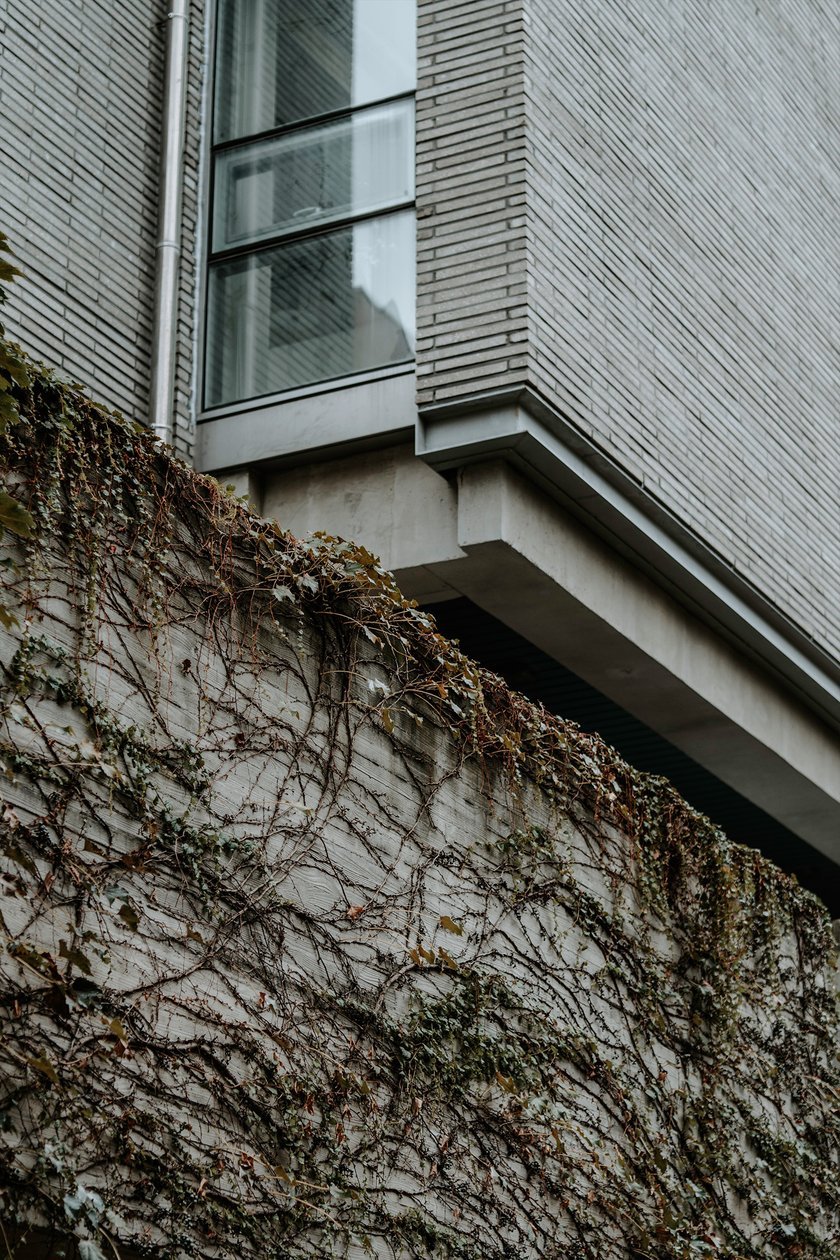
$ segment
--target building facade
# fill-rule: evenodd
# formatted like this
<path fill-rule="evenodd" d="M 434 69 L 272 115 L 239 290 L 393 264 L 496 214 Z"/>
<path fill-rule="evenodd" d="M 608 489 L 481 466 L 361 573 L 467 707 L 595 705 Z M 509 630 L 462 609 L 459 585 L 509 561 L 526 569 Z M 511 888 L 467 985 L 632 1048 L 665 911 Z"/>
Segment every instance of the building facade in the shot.
<path fill-rule="evenodd" d="M 1 0 L 4 220 L 25 274 L 6 320 L 24 346 L 116 407 L 146 418 L 162 339 L 159 258 L 178 254 L 177 289 L 167 311 L 175 361 L 170 400 L 175 448 L 293 530 L 351 535 L 381 555 L 403 585 L 470 649 L 573 718 L 595 722 L 631 758 L 673 775 L 684 794 L 743 841 L 764 846 L 836 906 L 840 849 L 840 615 L 836 593 L 840 547 L 838 401 L 840 394 L 840 106 L 840 15 L 815 0 L 762 0 L 757 4 L 594 0 L 233 0 L 133 6 L 129 16 L 97 1 L 44 3 L 35 22 L 17 0 Z M 165 203 L 174 173 L 158 163 L 175 118 L 179 232 Z"/>

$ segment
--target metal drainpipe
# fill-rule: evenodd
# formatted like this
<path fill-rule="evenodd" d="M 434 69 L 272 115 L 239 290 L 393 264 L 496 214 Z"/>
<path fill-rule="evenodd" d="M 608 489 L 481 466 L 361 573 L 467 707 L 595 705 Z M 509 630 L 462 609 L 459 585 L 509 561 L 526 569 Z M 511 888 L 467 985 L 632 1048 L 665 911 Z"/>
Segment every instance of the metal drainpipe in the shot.
<path fill-rule="evenodd" d="M 186 90 L 187 32 L 187 12 L 189 0 L 170 0 L 167 13 L 166 55 L 160 175 L 159 230 L 156 248 L 156 270 L 150 394 L 150 426 L 157 437 L 170 445 L 173 440 L 173 420 L 176 342 Z"/>

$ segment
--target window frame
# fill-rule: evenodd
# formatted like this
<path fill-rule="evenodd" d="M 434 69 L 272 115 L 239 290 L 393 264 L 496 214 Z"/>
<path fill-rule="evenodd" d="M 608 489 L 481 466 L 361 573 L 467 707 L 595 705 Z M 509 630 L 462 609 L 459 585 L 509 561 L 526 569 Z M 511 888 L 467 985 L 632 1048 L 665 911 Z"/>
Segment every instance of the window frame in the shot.
<path fill-rule="evenodd" d="M 224 414 L 266 405 L 272 402 L 414 371 L 416 352 L 409 358 L 288 387 L 228 402 L 207 404 L 210 324 L 210 276 L 214 266 L 242 257 L 254 256 L 311 239 L 341 231 L 360 223 L 415 210 L 417 194 L 382 207 L 337 216 L 325 222 L 319 222 L 267 235 L 254 242 L 213 250 L 217 157 L 222 153 L 352 118 L 367 111 L 416 100 L 416 85 L 412 89 L 355 105 L 344 106 L 256 132 L 216 142 L 214 135 L 216 95 L 219 52 L 217 36 L 219 27 L 219 9 L 224 0 L 214 0 L 209 7 L 212 30 L 209 63 L 211 71 L 206 84 L 205 113 L 206 120 L 204 156 L 207 164 L 201 241 L 204 255 L 200 286 L 201 318 L 198 333 L 200 359 L 198 423 Z M 412 167 L 416 161 L 416 117 L 415 113 L 411 159 Z"/>

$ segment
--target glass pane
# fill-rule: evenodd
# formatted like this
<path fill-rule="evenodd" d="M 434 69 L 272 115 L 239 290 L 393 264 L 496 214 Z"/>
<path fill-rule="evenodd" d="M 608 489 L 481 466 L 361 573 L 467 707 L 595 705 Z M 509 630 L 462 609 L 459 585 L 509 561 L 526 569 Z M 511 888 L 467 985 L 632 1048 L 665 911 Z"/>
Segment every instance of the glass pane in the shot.
<path fill-rule="evenodd" d="M 414 89 L 416 77 L 416 0 L 218 0 L 215 142 L 254 134 L 337 109 L 364 104 Z"/>
<path fill-rule="evenodd" d="M 413 210 L 357 223 L 353 226 L 213 265 L 210 272 L 205 406 L 211 407 L 265 395 L 394 363 L 409 361 L 414 355 L 414 251 L 415 229 Z"/>
<path fill-rule="evenodd" d="M 392 105 L 368 108 L 335 123 L 305 128 L 287 135 L 222 152 L 216 159 L 213 218 L 213 250 L 219 250 L 257 241 L 266 237 L 413 200 L 414 192 L 413 101 L 407 100 Z"/>

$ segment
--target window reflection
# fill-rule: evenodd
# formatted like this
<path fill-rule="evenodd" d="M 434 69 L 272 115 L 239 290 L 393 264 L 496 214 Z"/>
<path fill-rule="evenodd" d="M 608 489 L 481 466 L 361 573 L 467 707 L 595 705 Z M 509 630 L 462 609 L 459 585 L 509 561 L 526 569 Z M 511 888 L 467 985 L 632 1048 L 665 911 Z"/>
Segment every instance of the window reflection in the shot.
<path fill-rule="evenodd" d="M 215 143 L 251 135 L 333 111 L 399 95 L 414 89 L 416 53 L 415 0 L 229 0 L 220 3 L 217 36 Z"/>
<path fill-rule="evenodd" d="M 208 406 L 256 397 L 387 365 L 409 361 L 414 357 L 414 215 L 409 212 L 362 221 L 352 226 L 214 265 L 210 278 L 210 324 L 208 340 Z"/>
<path fill-rule="evenodd" d="M 213 215 L 213 248 L 220 250 L 360 213 L 369 213 L 409 201 L 414 197 L 413 131 L 413 101 L 407 100 L 390 105 L 361 109 L 350 117 L 320 126 L 312 126 L 276 137 L 222 152 L 217 160 Z"/>
<path fill-rule="evenodd" d="M 205 370 L 205 406 L 220 406 L 410 360 L 414 354 L 414 166 L 415 0 L 218 0 L 211 242 Z"/>

